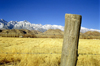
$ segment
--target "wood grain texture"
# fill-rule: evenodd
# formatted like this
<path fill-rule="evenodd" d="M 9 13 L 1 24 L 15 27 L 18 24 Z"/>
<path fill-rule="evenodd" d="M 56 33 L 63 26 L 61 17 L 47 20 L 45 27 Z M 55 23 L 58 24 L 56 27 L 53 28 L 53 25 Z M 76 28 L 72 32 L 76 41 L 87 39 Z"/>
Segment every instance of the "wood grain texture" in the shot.
<path fill-rule="evenodd" d="M 78 53 L 78 44 L 80 31 L 81 21 L 82 16 L 81 15 L 71 14 L 65 14 L 65 22 L 64 35 L 63 45 L 62 49 L 61 62 L 60 66 L 76 66 Z"/>

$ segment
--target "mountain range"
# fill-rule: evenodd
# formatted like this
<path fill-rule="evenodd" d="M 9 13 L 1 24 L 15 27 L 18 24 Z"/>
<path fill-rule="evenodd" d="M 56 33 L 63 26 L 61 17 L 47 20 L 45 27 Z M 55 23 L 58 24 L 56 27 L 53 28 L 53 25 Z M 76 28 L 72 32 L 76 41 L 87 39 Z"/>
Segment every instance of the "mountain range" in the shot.
<path fill-rule="evenodd" d="M 26 20 L 22 21 L 10 21 L 8 22 L 3 19 L 0 19 L 0 29 L 23 29 L 32 30 L 36 30 L 42 32 L 44 32 L 50 29 L 59 29 L 63 31 L 64 31 L 64 26 L 58 25 L 52 25 L 48 24 L 44 25 L 40 24 L 33 24 Z M 100 30 L 94 29 L 90 29 L 83 27 L 81 27 L 80 32 L 83 33 L 87 32 L 88 31 L 96 31 L 100 32 Z"/>

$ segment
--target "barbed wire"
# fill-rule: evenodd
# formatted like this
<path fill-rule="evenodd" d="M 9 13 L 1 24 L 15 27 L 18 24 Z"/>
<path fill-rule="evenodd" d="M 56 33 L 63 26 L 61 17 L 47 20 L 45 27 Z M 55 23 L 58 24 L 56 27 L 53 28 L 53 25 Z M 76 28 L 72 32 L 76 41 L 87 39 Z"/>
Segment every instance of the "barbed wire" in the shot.
<path fill-rule="evenodd" d="M 4 53 L 5 52 L 1 53 L 0 54 L 63 54 L 61 53 L 17 53 L 19 52 L 15 53 L 10 53 L 6 52 Z M 83 53 L 78 53 L 78 55 L 100 55 L 100 54 L 95 54 Z"/>

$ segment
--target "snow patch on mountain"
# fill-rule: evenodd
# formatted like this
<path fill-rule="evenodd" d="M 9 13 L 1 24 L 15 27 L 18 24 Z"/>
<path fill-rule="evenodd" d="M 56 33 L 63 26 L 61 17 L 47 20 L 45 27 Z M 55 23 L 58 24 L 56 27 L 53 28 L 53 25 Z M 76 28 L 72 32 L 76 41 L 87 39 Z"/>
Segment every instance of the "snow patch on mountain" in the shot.
<path fill-rule="evenodd" d="M 7 25 L 8 22 L 3 19 L 0 19 L 0 23 L 5 24 L 3 25 Z"/>
<path fill-rule="evenodd" d="M 17 24 L 18 21 L 11 21 L 7 23 L 7 25 L 9 29 L 13 29 L 14 25 Z"/>
<path fill-rule="evenodd" d="M 7 25 L 8 22 L 3 19 L 0 19 L 0 29 L 7 29 L 8 28 Z"/>
<path fill-rule="evenodd" d="M 100 30 L 94 29 L 90 29 L 83 27 L 82 26 L 80 32 L 84 33 L 88 31 L 96 31 L 100 32 Z"/>

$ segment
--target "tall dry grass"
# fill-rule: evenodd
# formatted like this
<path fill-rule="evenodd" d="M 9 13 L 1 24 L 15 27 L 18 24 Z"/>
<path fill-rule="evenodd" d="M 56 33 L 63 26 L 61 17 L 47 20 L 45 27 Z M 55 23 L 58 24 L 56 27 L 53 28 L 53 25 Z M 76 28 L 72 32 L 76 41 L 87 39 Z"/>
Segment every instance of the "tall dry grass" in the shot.
<path fill-rule="evenodd" d="M 51 38 L 12 38 L 0 37 L 0 66 L 5 66 L 3 65 L 8 66 L 58 66 L 60 65 L 61 53 L 62 49 L 63 39 Z M 100 66 L 100 47 L 99 49 L 100 45 L 100 40 L 86 39 L 80 39 L 79 42 L 79 46 L 78 50 L 80 55 L 79 54 L 77 66 Z"/>

